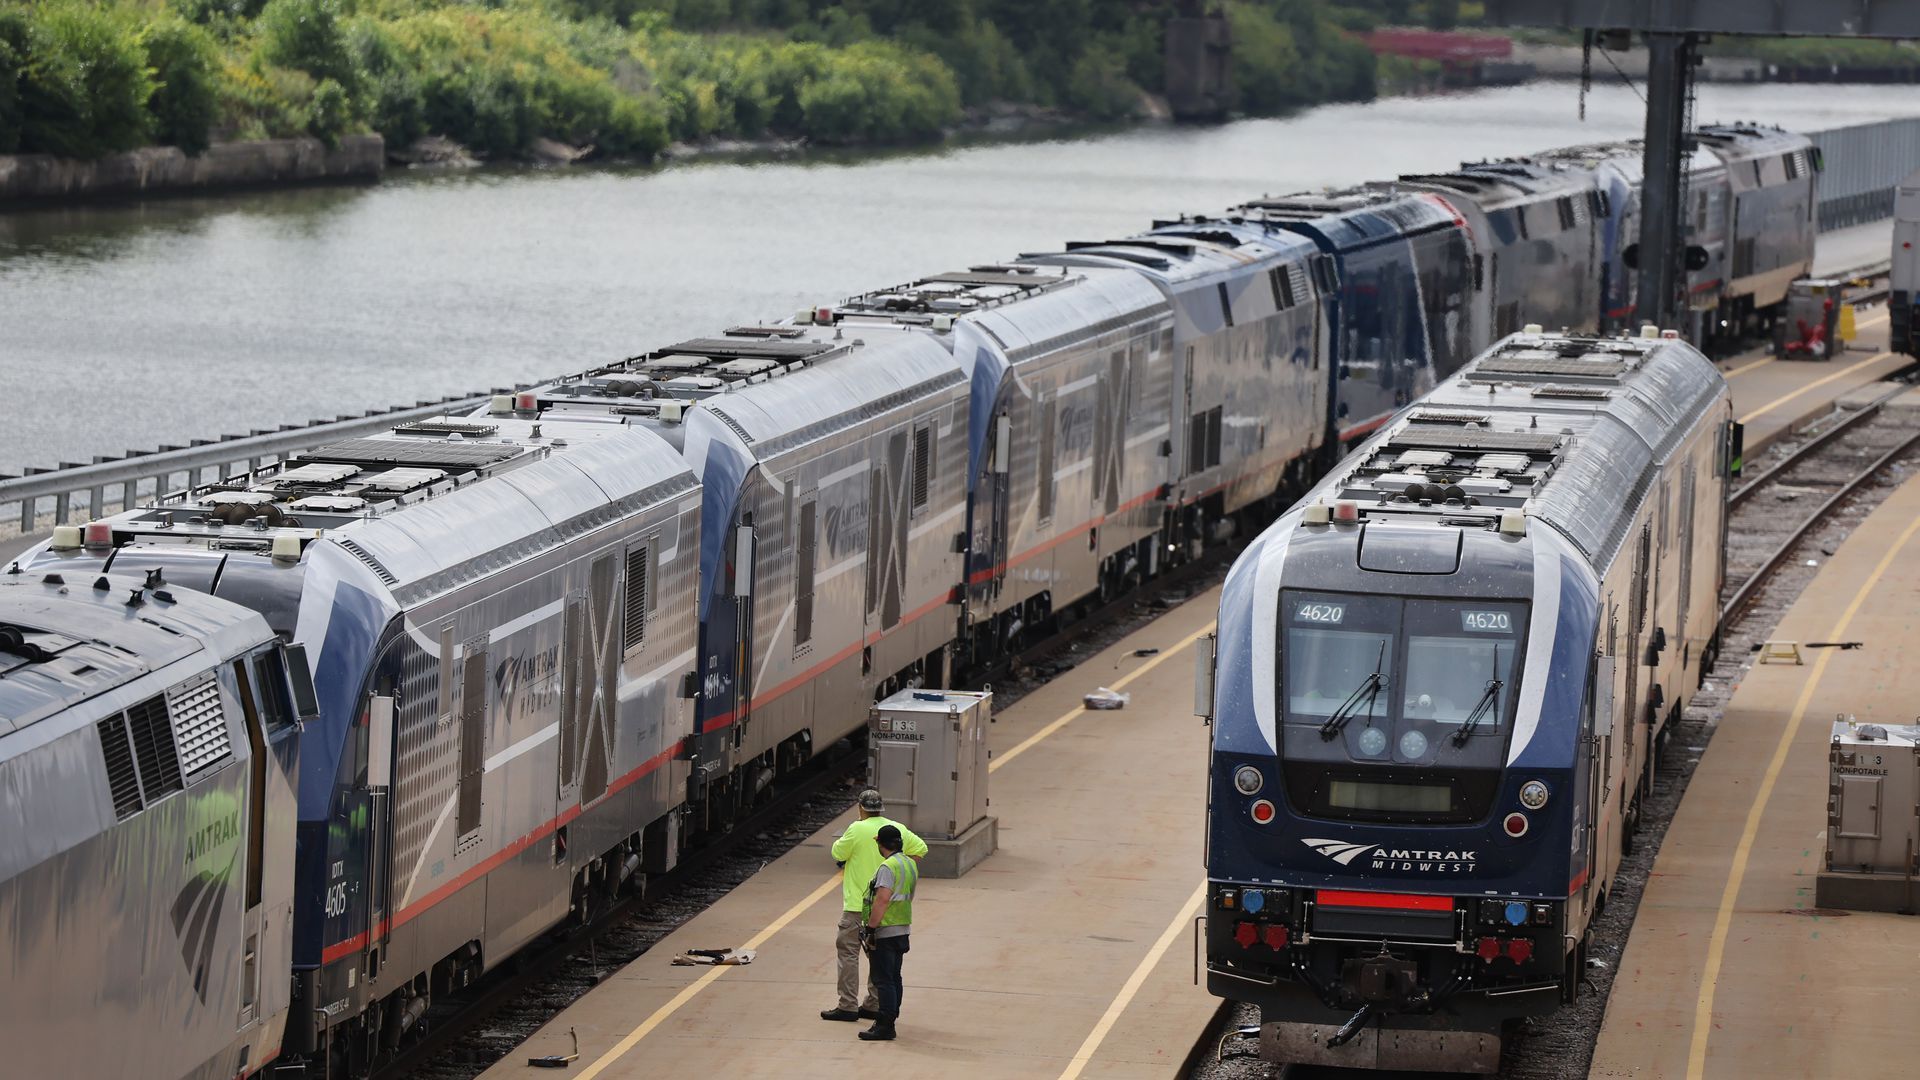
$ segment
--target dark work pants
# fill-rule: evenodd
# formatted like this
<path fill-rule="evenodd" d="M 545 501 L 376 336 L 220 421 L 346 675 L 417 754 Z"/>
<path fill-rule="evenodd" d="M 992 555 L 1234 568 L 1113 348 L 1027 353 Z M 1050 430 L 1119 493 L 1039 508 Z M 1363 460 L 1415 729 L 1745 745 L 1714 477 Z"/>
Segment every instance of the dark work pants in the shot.
<path fill-rule="evenodd" d="M 899 1015 L 903 993 L 902 969 L 904 956 L 909 950 L 909 934 L 892 937 L 874 939 L 874 948 L 870 956 L 869 982 L 877 991 L 881 1022 L 892 1024 Z"/>

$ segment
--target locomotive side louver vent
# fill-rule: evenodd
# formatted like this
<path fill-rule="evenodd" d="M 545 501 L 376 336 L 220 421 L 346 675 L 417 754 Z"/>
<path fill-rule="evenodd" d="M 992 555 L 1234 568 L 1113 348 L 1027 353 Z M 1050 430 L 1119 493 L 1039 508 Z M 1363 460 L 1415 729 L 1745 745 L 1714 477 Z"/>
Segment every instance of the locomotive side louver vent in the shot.
<path fill-rule="evenodd" d="M 343 538 L 336 538 L 337 543 L 375 572 L 382 581 L 389 586 L 398 584 L 399 579 L 375 557 L 354 541 Z"/>
<path fill-rule="evenodd" d="M 221 708 L 217 683 L 209 673 L 197 683 L 173 688 L 167 693 L 182 772 L 188 776 L 231 757 L 230 738 Z"/>
<path fill-rule="evenodd" d="M 124 716 L 117 714 L 98 723 L 97 728 L 101 744 L 105 768 L 117 818 L 124 819 L 141 810 L 143 806 L 131 748 L 128 741 Z"/>
<path fill-rule="evenodd" d="M 912 508 L 916 510 L 924 508 L 928 504 L 930 493 L 930 465 L 932 427 L 928 425 L 917 428 L 914 432 L 912 494 Z"/>
<path fill-rule="evenodd" d="M 648 599 L 648 553 L 645 547 L 629 548 L 626 557 L 626 571 L 627 575 L 624 648 L 630 650 L 643 643 Z"/>
<path fill-rule="evenodd" d="M 146 801 L 151 803 L 169 794 L 183 789 L 183 780 L 165 700 L 156 695 L 129 708 L 126 715 L 139 774 Z"/>

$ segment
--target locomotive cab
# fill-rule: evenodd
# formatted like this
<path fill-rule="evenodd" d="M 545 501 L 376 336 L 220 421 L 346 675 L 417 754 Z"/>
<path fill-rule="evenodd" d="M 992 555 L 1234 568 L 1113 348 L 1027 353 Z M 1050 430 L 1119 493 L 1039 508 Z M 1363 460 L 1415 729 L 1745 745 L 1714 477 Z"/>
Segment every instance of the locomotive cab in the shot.
<path fill-rule="evenodd" d="M 1633 690 L 1676 666 L 1651 633 L 1667 617 L 1677 640 L 1702 636 L 1711 604 L 1673 605 L 1718 575 L 1668 577 L 1669 589 L 1635 595 L 1655 548 L 1631 541 L 1657 515 L 1662 552 L 1669 550 L 1665 472 L 1683 473 L 1690 498 L 1699 454 L 1724 456 L 1724 387 L 1701 355 L 1677 342 L 1522 334 L 1501 344 L 1376 435 L 1241 556 L 1223 589 L 1213 687 L 1206 935 L 1210 991 L 1260 1006 L 1263 1057 L 1310 1065 L 1494 1071 L 1505 1020 L 1551 1012 L 1577 995 L 1591 916 L 1618 856 L 1617 826 L 1641 772 L 1632 753 L 1637 715 L 1664 716 L 1658 695 Z M 1671 430 L 1636 415 L 1640 391 L 1665 395 Z M 1637 669 L 1616 655 L 1647 655 Z"/>

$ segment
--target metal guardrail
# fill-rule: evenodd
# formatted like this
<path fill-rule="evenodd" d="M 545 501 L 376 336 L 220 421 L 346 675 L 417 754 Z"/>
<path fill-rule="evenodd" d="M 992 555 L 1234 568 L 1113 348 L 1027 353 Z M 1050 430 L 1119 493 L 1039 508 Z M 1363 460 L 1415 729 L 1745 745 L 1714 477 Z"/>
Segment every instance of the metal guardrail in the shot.
<path fill-rule="evenodd" d="M 488 399 L 485 395 L 465 395 L 349 416 L 213 439 L 197 439 L 187 446 L 163 446 L 151 452 L 132 451 L 120 456 L 99 456 L 90 464 L 64 463 L 56 469 L 30 469 L 25 476 L 0 478 L 0 514 L 10 507 L 16 509 L 19 534 L 35 533 L 50 513 L 52 524 L 67 524 L 78 509 L 90 520 L 183 486 L 195 488 L 334 441 L 376 433 L 406 421 L 474 408 Z"/>
<path fill-rule="evenodd" d="M 1895 188 L 1920 166 L 1920 117 L 1875 122 L 1807 133 L 1821 153 L 1824 167 L 1818 178 L 1818 228 L 1822 233 L 1892 217 Z"/>

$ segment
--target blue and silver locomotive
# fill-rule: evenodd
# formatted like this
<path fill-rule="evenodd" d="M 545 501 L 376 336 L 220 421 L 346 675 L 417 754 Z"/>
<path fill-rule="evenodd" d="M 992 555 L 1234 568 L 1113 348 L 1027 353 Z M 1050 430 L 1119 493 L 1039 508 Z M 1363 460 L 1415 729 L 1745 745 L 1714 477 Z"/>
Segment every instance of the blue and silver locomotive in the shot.
<path fill-rule="evenodd" d="M 1725 382 L 1705 356 L 1678 340 L 1545 335 L 1534 328 L 1504 340 L 1382 428 L 1237 559 L 1222 595 L 1212 687 L 1206 934 L 1210 991 L 1260 1006 L 1262 1053 L 1277 1060 L 1352 1066 L 1492 1071 L 1498 1064 L 1502 1021 L 1551 1011 L 1577 994 L 1591 919 L 1609 890 L 1665 727 L 1683 705 L 1713 640 L 1733 424 Z"/>

